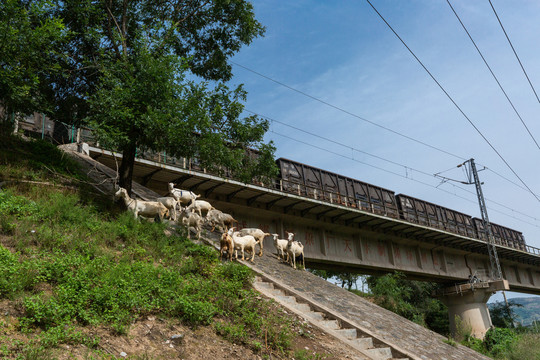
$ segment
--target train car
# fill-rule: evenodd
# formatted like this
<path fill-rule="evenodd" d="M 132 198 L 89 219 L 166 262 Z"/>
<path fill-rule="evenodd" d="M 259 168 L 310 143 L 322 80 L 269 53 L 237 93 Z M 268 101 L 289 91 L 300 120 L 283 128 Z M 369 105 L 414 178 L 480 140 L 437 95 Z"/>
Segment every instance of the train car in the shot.
<path fill-rule="evenodd" d="M 447 231 L 458 234 L 471 237 L 475 237 L 476 233 L 471 216 L 444 207 L 402 194 L 395 195 L 400 213 L 400 218 L 407 221 L 441 229 Z"/>
<path fill-rule="evenodd" d="M 526 243 L 523 234 L 520 232 L 494 223 L 490 223 L 492 232 L 494 238 L 495 244 L 501 245 L 518 249 L 526 251 Z M 477 234 L 477 238 L 482 240 L 487 241 L 487 235 L 484 228 L 482 219 L 473 218 L 473 223 L 475 227 Z"/>
<path fill-rule="evenodd" d="M 394 193 L 393 191 L 386 189 L 357 180 L 287 159 L 279 158 L 276 162 L 280 171 L 280 175 L 278 187 L 283 191 L 343 205 L 395 218 L 398 218 L 399 215 Z"/>

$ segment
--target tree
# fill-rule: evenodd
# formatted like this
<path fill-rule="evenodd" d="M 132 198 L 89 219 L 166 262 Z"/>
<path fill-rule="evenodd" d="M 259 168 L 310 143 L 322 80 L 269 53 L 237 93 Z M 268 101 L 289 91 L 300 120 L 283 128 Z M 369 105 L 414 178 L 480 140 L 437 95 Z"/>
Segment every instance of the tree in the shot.
<path fill-rule="evenodd" d="M 347 290 L 351 291 L 353 285 L 356 286 L 357 282 L 360 278 L 364 278 L 364 276 L 355 273 L 347 272 L 341 272 L 326 270 L 321 270 L 313 269 L 315 270 L 310 270 L 312 273 L 326 280 L 333 278 L 341 283 L 341 287 L 343 288 L 347 285 Z"/>
<path fill-rule="evenodd" d="M 507 306 L 505 302 L 496 302 L 489 305 L 489 310 L 491 319 L 494 326 L 501 328 L 513 328 L 517 322 L 518 317 L 513 308 L 524 306 L 512 300 L 509 300 Z"/>
<path fill-rule="evenodd" d="M 45 75 L 60 71 L 55 61 L 62 55 L 58 52 L 59 47 L 66 35 L 62 21 L 50 15 L 51 7 L 49 1 L 31 1 L 5 0 L 0 3 L 0 105 L 5 115 L 17 113 L 22 114 L 29 114 L 37 110 L 41 111 L 47 107 L 39 88 Z"/>
<path fill-rule="evenodd" d="M 120 185 L 130 191 L 135 154 L 139 150 L 165 151 L 172 155 L 191 157 L 196 156 L 203 166 L 220 170 L 224 165 L 243 181 L 250 181 L 255 175 L 274 176 L 276 169 L 272 162 L 274 145 L 261 142 L 269 123 L 254 116 L 240 119 L 246 94 L 241 87 L 231 90 L 219 81 L 227 81 L 232 77 L 231 66 L 226 61 L 242 47 L 263 34 L 264 29 L 254 16 L 251 4 L 244 0 L 185 1 L 177 0 L 57 0 L 55 15 L 61 17 L 67 25 L 71 35 L 64 48 L 69 57 L 59 61 L 68 76 L 53 75 L 49 79 L 48 98 L 56 104 L 52 117 L 68 122 L 89 121 L 101 141 L 115 147 L 123 154 L 120 170 Z M 218 82 L 211 91 L 207 81 L 186 81 L 186 75 L 190 73 L 196 75 L 199 79 Z M 246 156 L 253 147 L 258 156 Z"/>

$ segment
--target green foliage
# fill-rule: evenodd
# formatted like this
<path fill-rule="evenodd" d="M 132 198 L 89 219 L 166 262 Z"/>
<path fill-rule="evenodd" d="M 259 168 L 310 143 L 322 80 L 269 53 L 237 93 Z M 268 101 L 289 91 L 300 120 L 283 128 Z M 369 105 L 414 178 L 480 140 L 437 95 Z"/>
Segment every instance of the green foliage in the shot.
<path fill-rule="evenodd" d="M 58 62 L 69 77 L 54 73 L 49 79 L 47 98 L 56 104 L 51 117 L 69 123 L 90 122 L 100 143 L 124 153 L 120 169 L 120 185 L 130 192 L 132 167 L 136 151 L 166 151 L 169 155 L 196 158 L 205 168 L 222 171 L 225 166 L 232 171 L 239 180 L 251 182 L 256 177 L 263 181 L 278 173 L 272 158 L 275 150 L 272 143 L 263 144 L 263 137 L 269 126 L 268 122 L 256 116 L 241 117 L 246 94 L 241 86 L 231 90 L 221 82 L 211 89 L 208 82 L 186 80 L 186 74 L 210 81 L 228 81 L 233 76 L 227 60 L 255 38 L 264 34 L 264 27 L 255 19 L 252 4 L 244 0 L 223 1 L 161 2 L 138 0 L 129 2 L 124 5 L 94 1 L 73 3 L 57 2 L 53 12 L 65 23 L 70 35 L 63 49 L 69 60 L 59 58 Z M 250 146 L 258 151 L 258 156 L 249 156 L 247 150 Z"/>
<path fill-rule="evenodd" d="M 62 152 L 55 146 L 45 141 L 40 140 L 26 141 L 10 134 L 11 135 L 2 135 L 0 141 L 0 180 L 3 176 L 17 179 L 50 181 L 55 178 L 51 178 L 52 173 L 56 173 L 78 179 L 84 179 L 84 176 L 78 174 L 78 165 L 71 158 L 62 155 Z"/>
<path fill-rule="evenodd" d="M 508 360 L 540 360 L 540 334 L 528 333 L 520 336 L 517 340 L 510 344 L 510 349 L 504 354 Z"/>
<path fill-rule="evenodd" d="M 135 221 L 129 213 L 121 212 L 110 204 L 112 199 L 89 196 L 86 192 L 26 183 L 22 185 L 16 184 L 0 193 L 1 216 L 16 228 L 0 247 L 0 299 L 13 299 L 22 313 L 17 319 L 18 327 L 36 340 L 29 343 L 10 346 L 20 359 L 52 359 L 50 348 L 63 344 L 83 344 L 90 348 L 97 347 L 99 339 L 86 336 L 82 330 L 84 326 L 104 326 L 117 334 L 127 334 L 131 323 L 149 314 L 176 318 L 191 326 L 210 325 L 230 340 L 245 344 L 255 351 L 288 354 L 294 336 L 292 319 L 283 320 L 283 316 L 252 290 L 251 285 L 254 275 L 250 269 L 237 263 L 221 264 L 214 248 L 198 245 L 181 236 L 165 234 L 166 224 Z M 31 146 L 16 150 L 2 158 L 4 166 L 11 166 L 10 159 L 17 160 L 20 166 L 13 174 L 20 175 L 26 172 L 40 181 L 40 175 L 29 162 L 18 161 L 40 146 Z M 65 177 L 76 176 L 78 169 L 67 161 L 64 165 Z M 0 347 L 0 356 L 10 356 L 7 348 Z M 55 159 L 36 160 L 54 163 Z M 49 146 L 42 146 L 48 152 Z"/>
<path fill-rule="evenodd" d="M 6 248 L 0 245 L 0 297 L 6 297 L 11 295 L 19 289 L 19 284 L 15 281 L 13 281 L 14 276 L 19 272 L 20 266 L 17 256 L 13 254 Z"/>
<path fill-rule="evenodd" d="M 516 340 L 517 336 L 515 332 L 510 329 L 500 328 L 492 328 L 487 331 L 485 336 L 484 341 L 485 346 L 492 356 L 497 356 L 502 355 L 509 349 L 511 344 Z"/>
<path fill-rule="evenodd" d="M 13 195 L 13 193 L 9 191 L 0 191 L 0 217 L 4 218 L 12 214 L 15 218 L 30 216 L 36 213 L 38 209 L 36 203 L 32 201 L 28 200 L 24 197 Z"/>
<path fill-rule="evenodd" d="M 492 320 L 493 325 L 497 327 L 506 328 L 513 328 L 515 323 L 517 323 L 518 316 L 515 309 L 522 306 L 522 305 L 509 299 L 507 307 L 505 302 L 498 302 L 489 305 L 490 316 Z"/>
<path fill-rule="evenodd" d="M 0 49 L 0 106 L 7 110 L 5 115 L 9 116 L 16 112 L 27 114 L 44 106 L 40 86 L 46 73 L 59 71 L 57 64 L 53 59 L 58 56 L 58 48 L 66 34 L 62 21 L 57 18 L 50 16 L 51 5 L 50 1 L 44 0 L 25 2 L 14 0 L 5 0 L 0 3 L 0 32 L 1 36 Z"/>
<path fill-rule="evenodd" d="M 299 360 L 322 360 L 327 358 L 331 356 L 326 354 L 310 353 L 310 351 L 303 349 L 295 351 L 294 355 L 294 359 Z"/>

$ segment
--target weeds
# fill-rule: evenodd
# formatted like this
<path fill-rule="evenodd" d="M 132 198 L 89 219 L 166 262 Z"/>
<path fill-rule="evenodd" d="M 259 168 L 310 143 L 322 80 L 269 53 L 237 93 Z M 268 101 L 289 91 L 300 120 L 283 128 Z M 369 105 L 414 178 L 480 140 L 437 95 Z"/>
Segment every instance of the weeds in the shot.
<path fill-rule="evenodd" d="M 213 325 L 216 331 L 232 341 L 245 344 L 258 352 L 276 351 L 287 355 L 293 339 L 293 322 L 280 316 L 251 290 L 253 274 L 247 267 L 234 263 L 220 264 L 215 249 L 193 243 L 182 236 L 165 236 L 165 224 L 141 222 L 110 205 L 112 199 L 90 196 L 85 191 L 15 182 L 8 190 L 0 191 L 0 233 L 4 235 L 0 250 L 0 297 L 16 300 L 23 315 L 17 319 L 19 329 L 35 339 L 12 350 L 0 347 L 0 354 L 15 350 L 19 359 L 52 359 L 50 349 L 60 344 L 83 344 L 89 348 L 98 347 L 99 339 L 86 336 L 80 331 L 86 326 L 107 326 L 113 333 L 125 335 L 134 321 L 150 314 L 179 318 L 189 326 Z M 54 147 L 38 141 L 24 142 L 9 137 L 10 146 L 0 152 L 0 173 L 13 178 L 50 181 L 51 173 L 61 174 L 61 180 L 81 178 L 75 166 Z"/>

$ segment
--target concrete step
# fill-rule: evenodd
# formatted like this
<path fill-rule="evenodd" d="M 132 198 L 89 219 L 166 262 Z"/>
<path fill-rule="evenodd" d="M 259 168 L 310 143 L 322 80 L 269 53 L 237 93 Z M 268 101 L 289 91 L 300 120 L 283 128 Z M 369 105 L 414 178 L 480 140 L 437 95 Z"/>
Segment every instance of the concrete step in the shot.
<path fill-rule="evenodd" d="M 372 349 L 373 347 L 373 339 L 370 337 L 359 337 L 357 338 L 352 340 L 352 341 L 354 344 L 355 345 L 361 349 Z"/>
<path fill-rule="evenodd" d="M 311 309 L 309 305 L 304 303 L 295 303 L 297 304 L 293 304 L 293 307 L 302 312 L 306 314 L 307 315 L 310 311 L 311 313 Z"/>
<path fill-rule="evenodd" d="M 272 293 L 275 296 L 285 296 L 285 292 L 283 290 L 274 288 L 273 289 L 269 289 L 271 294 Z"/>
<path fill-rule="evenodd" d="M 348 328 L 350 329 L 339 329 L 335 331 L 342 336 L 347 339 L 352 340 L 357 338 L 357 333 L 356 329 L 352 328 Z"/>
<path fill-rule="evenodd" d="M 280 295 L 276 295 L 276 299 L 277 299 L 283 302 L 293 305 L 298 304 L 296 303 L 296 299 L 294 296 Z"/>
<path fill-rule="evenodd" d="M 274 287 L 273 283 L 267 282 L 265 282 L 261 280 L 262 281 L 257 281 L 255 284 L 256 287 L 265 289 L 270 290 L 274 289 Z"/>
<path fill-rule="evenodd" d="M 340 329 L 340 326 L 338 320 L 323 320 L 322 323 L 322 325 L 326 328 L 334 330 Z"/>
<path fill-rule="evenodd" d="M 392 359 L 392 353 L 390 348 L 388 347 L 384 347 L 380 348 L 377 348 L 365 350 L 366 353 L 375 360 L 385 360 Z"/>
<path fill-rule="evenodd" d="M 404 359 L 393 359 L 391 349 L 387 347 L 377 348 L 373 348 L 373 339 L 370 337 L 358 337 L 359 334 L 355 328 L 341 328 L 339 321 L 326 319 L 325 313 L 312 311 L 310 305 L 305 303 L 298 303 L 296 297 L 288 295 L 280 289 L 274 287 L 273 283 L 265 281 L 257 277 L 254 284 L 255 288 L 257 288 L 271 294 L 277 300 L 300 311 L 313 320 L 320 322 L 321 325 L 329 330 L 333 330 L 342 337 L 348 340 L 358 348 L 364 350 L 365 354 L 375 360 L 406 360 Z"/>
<path fill-rule="evenodd" d="M 323 321 L 325 318 L 324 314 L 321 312 L 314 312 L 312 311 L 306 314 L 308 316 L 312 319 L 318 321 Z"/>

